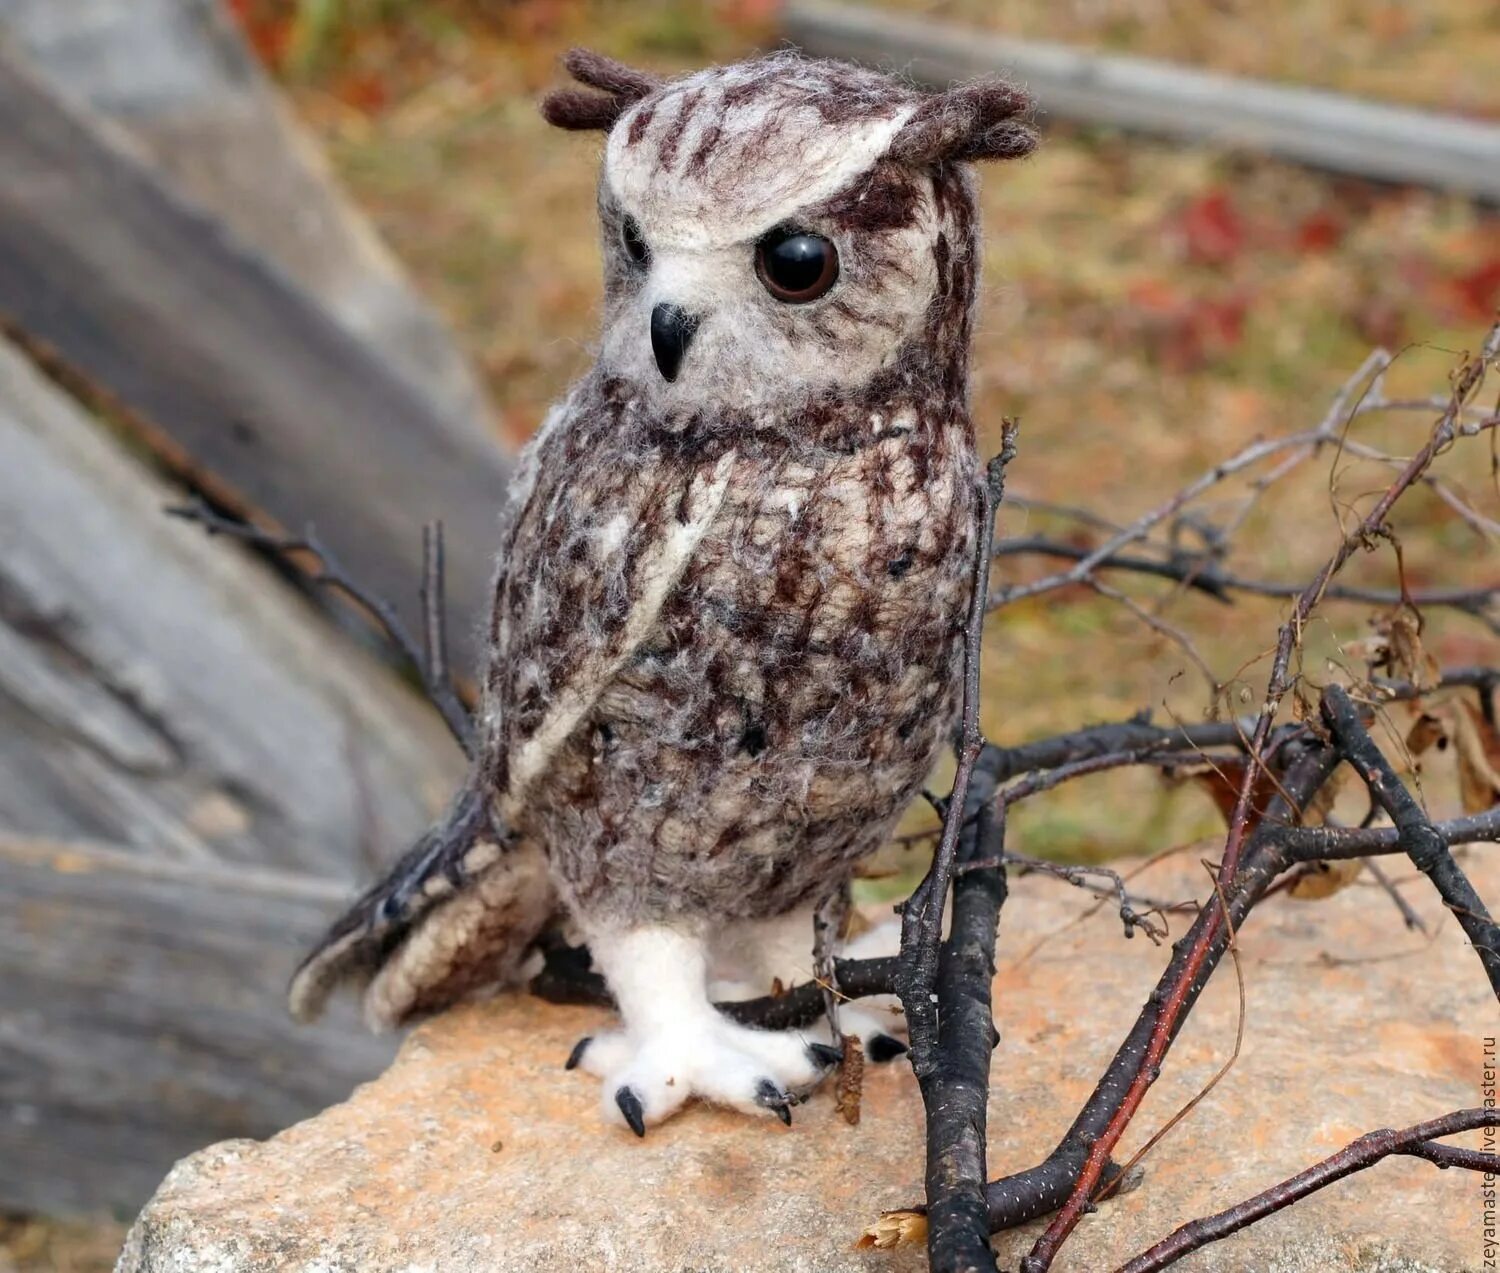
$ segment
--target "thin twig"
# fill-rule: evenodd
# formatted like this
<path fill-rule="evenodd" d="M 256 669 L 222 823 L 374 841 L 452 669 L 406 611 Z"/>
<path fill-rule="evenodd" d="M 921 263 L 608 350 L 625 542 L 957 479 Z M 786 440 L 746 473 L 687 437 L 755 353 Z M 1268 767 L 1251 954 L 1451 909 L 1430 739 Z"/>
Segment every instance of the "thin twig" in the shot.
<path fill-rule="evenodd" d="M 1184 1225 L 1146 1251 L 1121 1265 L 1115 1273 L 1156 1273 L 1201 1248 L 1229 1236 L 1350 1175 L 1370 1167 L 1392 1155 L 1406 1155 L 1425 1159 L 1441 1167 L 1457 1167 L 1489 1174 L 1500 1173 L 1500 1155 L 1433 1144 L 1435 1138 L 1496 1126 L 1496 1111 L 1477 1108 L 1457 1111 L 1401 1130 L 1384 1129 L 1367 1133 L 1334 1155 L 1235 1206 Z"/>
<path fill-rule="evenodd" d="M 1167 935 L 1165 928 L 1152 923 L 1146 916 L 1152 912 L 1160 912 L 1166 909 L 1163 904 L 1134 897 L 1127 890 L 1124 878 L 1116 871 L 1104 866 L 1060 863 L 1037 858 L 1007 850 L 996 858 L 983 857 L 963 862 L 956 870 L 960 876 L 974 870 L 987 870 L 1006 865 L 1018 865 L 1026 871 L 1043 874 L 1117 902 L 1126 938 L 1133 937 L 1137 928 L 1143 931 L 1153 944 L 1158 944 Z M 1089 879 L 1090 875 L 1102 877 L 1109 882 L 1106 886 Z"/>
<path fill-rule="evenodd" d="M 299 554 L 308 554 L 315 559 L 315 570 L 298 569 L 313 584 L 343 593 L 371 615 L 393 648 L 417 672 L 426 693 L 466 756 L 474 757 L 474 733 L 471 715 L 455 690 L 448 673 L 442 574 L 442 545 L 440 525 L 434 532 L 424 527 L 424 569 L 421 587 L 424 618 L 424 643 L 415 641 L 392 605 L 355 582 L 309 524 L 300 538 L 273 533 L 260 527 L 219 514 L 199 499 L 185 505 L 165 508 L 168 515 L 199 524 L 210 536 L 221 534 L 262 549 L 292 565 Z"/>
<path fill-rule="evenodd" d="M 1158 560 L 1117 553 L 1099 562 L 1095 569 L 1148 575 L 1182 584 L 1226 604 L 1232 603 L 1235 592 L 1275 599 L 1293 599 L 1299 595 L 1303 586 L 1229 573 L 1209 555 L 1188 556 L 1177 554 Z M 1412 591 L 1406 601 L 1424 610 L 1448 608 L 1471 616 L 1500 632 L 1500 585 L 1472 588 L 1438 588 Z M 1078 562 L 1087 559 L 1094 550 L 1041 536 L 1000 540 L 996 546 L 996 556 L 1039 556 Z M 1400 590 L 1340 584 L 1328 587 L 1325 599 L 1392 607 L 1403 602 Z M 1067 581 L 1066 586 L 1091 581 Z"/>
<path fill-rule="evenodd" d="M 446 623 L 445 579 L 445 551 L 443 525 L 440 520 L 423 525 L 423 570 L 420 594 L 423 616 L 424 658 L 423 669 L 424 683 L 449 686 L 450 678 Z"/>
<path fill-rule="evenodd" d="M 1119 1182 L 1127 1178 L 1145 1157 L 1198 1107 L 1234 1068 L 1242 1052 L 1247 1018 L 1247 999 L 1245 981 L 1234 924 L 1227 924 L 1227 946 L 1235 973 L 1238 999 L 1238 1008 L 1235 1040 L 1230 1055 L 1210 1079 L 1179 1109 L 1127 1160 L 1115 1182 L 1104 1184 L 1096 1199 L 1101 1201 L 1114 1193 Z M 1208 872 L 1222 911 L 1227 915 L 1231 912 L 1220 883 L 1214 876 L 1211 863 L 1202 862 Z"/>
<path fill-rule="evenodd" d="M 1048 1157 L 1035 1167 L 991 1182 L 986 1190 L 992 1231 L 1014 1227 L 1056 1210 L 1072 1196 L 1098 1142 L 1128 1101 L 1169 997 L 1181 979 L 1189 957 L 1203 939 L 1208 945 L 1197 976 L 1187 980 L 1182 1007 L 1189 1011 L 1227 948 L 1215 908 L 1204 906 L 1183 938 L 1174 945 L 1172 957 L 1136 1020 L 1066 1134 Z M 1235 887 L 1227 890 L 1234 930 L 1240 933 L 1247 915 L 1289 863 L 1269 833 L 1307 806 L 1335 769 L 1340 759 L 1334 749 L 1310 742 L 1305 753 L 1295 758 L 1252 841 Z M 1089 1190 L 1090 1197 L 1120 1170 L 1108 1159 Z M 1170 1038 L 1174 1038 L 1186 1015 L 1184 1010 L 1169 1023 Z"/>
<path fill-rule="evenodd" d="M 1365 859 L 1364 867 L 1396 907 L 1406 927 L 1410 930 L 1419 932 L 1424 936 L 1428 935 L 1427 927 L 1421 917 L 1400 891 L 1395 881 L 1391 880 L 1379 863 L 1373 857 Z"/>
<path fill-rule="evenodd" d="M 1349 415 L 1350 403 L 1356 393 L 1389 364 L 1389 355 L 1379 350 L 1373 352 L 1341 389 L 1321 423 L 1313 430 L 1284 437 L 1258 440 L 1211 468 L 1159 505 L 1126 526 L 1063 573 L 1000 590 L 991 599 L 992 609 L 1070 584 L 1085 582 L 1092 571 L 1129 545 L 1144 540 L 1153 528 L 1171 519 L 1208 490 L 1267 459 L 1292 451 L 1314 452 L 1321 445 L 1337 438 Z"/>

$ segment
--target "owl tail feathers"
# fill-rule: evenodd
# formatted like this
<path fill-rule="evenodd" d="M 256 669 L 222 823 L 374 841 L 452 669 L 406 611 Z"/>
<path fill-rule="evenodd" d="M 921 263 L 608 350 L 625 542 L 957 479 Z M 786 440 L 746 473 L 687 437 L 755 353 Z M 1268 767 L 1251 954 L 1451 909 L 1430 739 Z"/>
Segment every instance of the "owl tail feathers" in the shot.
<path fill-rule="evenodd" d="M 290 1014 L 301 1023 L 316 1020 L 335 991 L 346 984 L 362 988 L 365 1021 L 373 1031 L 392 1029 L 466 999 L 478 998 L 519 981 L 532 947 L 558 908 L 542 852 L 529 842 L 503 843 L 492 822 L 487 795 L 471 786 L 460 793 L 444 819 L 427 832 L 381 881 L 358 899 L 332 927 L 295 972 L 288 991 Z"/>

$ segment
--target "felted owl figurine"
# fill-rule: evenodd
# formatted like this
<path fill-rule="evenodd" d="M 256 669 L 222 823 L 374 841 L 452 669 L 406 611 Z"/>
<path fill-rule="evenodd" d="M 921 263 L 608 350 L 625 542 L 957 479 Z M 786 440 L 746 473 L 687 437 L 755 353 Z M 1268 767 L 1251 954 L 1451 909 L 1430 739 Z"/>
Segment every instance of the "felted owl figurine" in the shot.
<path fill-rule="evenodd" d="M 977 527 L 977 465 L 967 401 L 968 354 L 979 250 L 970 161 L 1019 157 L 1035 146 L 1022 92 L 991 80 L 932 95 L 873 71 L 785 52 L 664 82 L 589 52 L 570 52 L 564 65 L 587 88 L 553 91 L 541 108 L 554 125 L 607 132 L 599 199 L 605 266 L 604 324 L 597 362 L 545 419 L 516 480 L 499 558 L 474 772 L 446 818 L 332 929 L 292 982 L 293 1012 L 310 1017 L 340 980 L 363 979 L 367 1018 L 391 1026 L 510 981 L 559 899 L 613 991 L 624 1028 L 583 1041 L 571 1062 L 602 1078 L 604 1115 L 641 1133 L 694 1097 L 782 1119 L 838 1058 L 823 1036 L 754 1030 L 732 1022 L 711 1006 L 728 981 L 746 998 L 810 975 L 814 909 L 882 842 L 925 778 L 954 723 Z"/>

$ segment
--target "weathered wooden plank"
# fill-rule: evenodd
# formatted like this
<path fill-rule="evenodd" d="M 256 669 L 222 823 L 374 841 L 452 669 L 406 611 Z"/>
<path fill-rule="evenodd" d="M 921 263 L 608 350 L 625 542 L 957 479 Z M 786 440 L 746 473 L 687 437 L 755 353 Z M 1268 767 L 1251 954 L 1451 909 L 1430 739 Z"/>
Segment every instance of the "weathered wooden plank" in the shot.
<path fill-rule="evenodd" d="M 397 603 L 415 624 L 421 524 L 439 516 L 448 524 L 449 604 L 460 669 L 474 665 L 507 466 L 500 450 L 446 428 L 419 394 L 272 267 L 240 245 L 218 224 L 170 194 L 143 164 L 113 145 L 83 116 L 0 48 L 0 286 L 0 325 L 43 347 L 75 376 L 104 390 L 123 414 L 154 434 L 158 447 L 222 496 L 295 527 L 316 516 L 320 533 L 356 576 Z"/>
<path fill-rule="evenodd" d="M 448 795 L 463 766 L 459 753 L 427 706 L 250 554 L 160 513 L 180 493 L 152 474 L 12 348 L 0 341 L 0 829 L 53 837 L 97 837 L 163 856 L 297 868 L 352 887 L 409 843 Z"/>
<path fill-rule="evenodd" d="M 361 1032 L 348 1011 L 316 1027 L 294 1027 L 285 1014 L 281 992 L 298 953 L 340 900 L 338 886 L 282 872 L 163 861 L 108 846 L 23 840 L 0 834 L 0 1204 L 54 1214 L 133 1210 L 142 1204 L 176 1158 L 221 1137 L 265 1137 L 341 1098 L 385 1067 L 394 1045 Z"/>
<path fill-rule="evenodd" d="M 1412 109 L 1392 107 L 1322 91 L 1257 82 L 1146 59 L 1101 54 L 1057 44 L 1013 38 L 815 0 L 792 0 L 783 11 L 784 31 L 790 41 L 810 53 L 898 68 L 920 81 L 939 86 L 986 73 L 1003 72 L 1023 82 L 1035 94 L 1043 115 L 1139 130 L 1163 136 L 1263 151 L 1308 164 L 1377 179 L 1424 184 L 1500 201 L 1500 126 Z"/>
<path fill-rule="evenodd" d="M 481 385 L 448 331 L 418 295 L 366 220 L 344 198 L 313 144 L 284 105 L 216 0 L 0 0 L 0 30 L 55 89 L 122 127 L 173 187 L 225 223 L 250 247 L 278 264 L 348 329 L 375 345 L 392 367 L 406 375 L 450 426 L 478 439 L 493 436 Z"/>

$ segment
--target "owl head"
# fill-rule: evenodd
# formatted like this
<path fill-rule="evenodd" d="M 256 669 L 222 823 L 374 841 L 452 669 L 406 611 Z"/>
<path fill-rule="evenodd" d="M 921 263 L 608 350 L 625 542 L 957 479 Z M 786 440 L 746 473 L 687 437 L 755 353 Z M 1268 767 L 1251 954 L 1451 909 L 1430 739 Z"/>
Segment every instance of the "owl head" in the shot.
<path fill-rule="evenodd" d="M 779 415 L 787 404 L 905 382 L 914 393 L 963 392 L 978 249 L 969 161 L 1025 156 L 1035 146 L 1024 93 L 998 80 L 977 81 L 936 95 L 858 66 L 782 53 L 664 81 L 587 51 L 573 50 L 563 64 L 584 87 L 553 91 L 541 104 L 546 119 L 560 127 L 607 132 L 599 195 L 605 258 L 605 306 L 599 368 L 649 405 L 659 419 L 688 419 L 715 410 L 753 419 Z"/>

